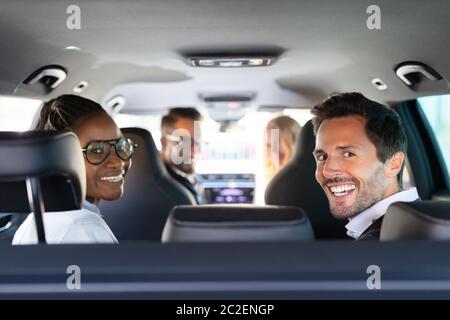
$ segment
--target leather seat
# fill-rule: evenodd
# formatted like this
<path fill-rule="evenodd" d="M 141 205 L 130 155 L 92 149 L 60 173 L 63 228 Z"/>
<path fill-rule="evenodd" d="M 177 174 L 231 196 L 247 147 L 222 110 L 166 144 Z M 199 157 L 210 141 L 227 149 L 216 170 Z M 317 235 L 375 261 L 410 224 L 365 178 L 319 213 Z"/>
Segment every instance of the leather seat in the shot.
<path fill-rule="evenodd" d="M 160 241 L 165 222 L 172 208 L 177 205 L 195 205 L 195 199 L 183 186 L 170 177 L 165 167 L 151 135 L 147 130 L 138 128 L 126 128 L 121 130 L 127 138 L 132 139 L 138 146 L 132 161 L 132 165 L 125 178 L 124 193 L 120 199 L 108 202 L 100 201 L 100 209 L 105 220 L 119 241 L 136 240 Z"/>
<path fill-rule="evenodd" d="M 290 207 L 235 205 L 206 205 L 202 206 L 178 206 L 173 209 L 168 218 L 162 237 L 162 242 L 220 242 L 243 241 L 289 241 L 310 240 L 314 239 L 312 228 L 306 215 L 301 209 Z"/>
<path fill-rule="evenodd" d="M 75 134 L 67 132 L 63 133 L 30 131 L 25 133 L 11 132 L 0 132 L 0 183 L 0 239 L 11 242 L 15 231 L 28 213 L 33 212 L 38 216 L 47 211 L 63 211 L 80 209 L 85 198 L 86 188 L 86 183 L 84 161 L 79 141 Z M 41 234 L 40 241 L 43 242 L 43 229 L 37 226 Z M 36 216 L 37 225 L 40 219 Z"/>
<path fill-rule="evenodd" d="M 450 201 L 418 201 L 414 202 L 398 202 L 391 205 L 385 215 L 381 226 L 380 239 L 384 241 L 391 240 L 450 240 Z"/>
<path fill-rule="evenodd" d="M 347 221 L 335 219 L 331 214 L 327 197 L 315 178 L 316 163 L 312 153 L 315 147 L 315 139 L 312 122 L 310 119 L 301 130 L 293 158 L 272 180 L 267 187 L 265 195 L 265 202 L 270 205 L 289 206 L 293 206 L 301 208 L 305 211 L 309 218 L 313 227 L 317 239 L 347 238 L 346 233 L 345 225 Z"/>

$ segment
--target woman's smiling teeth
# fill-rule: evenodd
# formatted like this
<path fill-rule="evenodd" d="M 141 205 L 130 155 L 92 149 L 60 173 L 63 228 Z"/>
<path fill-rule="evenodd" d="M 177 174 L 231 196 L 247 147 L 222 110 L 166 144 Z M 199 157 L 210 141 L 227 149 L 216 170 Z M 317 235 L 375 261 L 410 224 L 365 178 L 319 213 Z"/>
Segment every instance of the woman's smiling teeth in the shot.
<path fill-rule="evenodd" d="M 115 183 L 113 182 L 119 182 L 123 180 L 123 176 L 121 173 L 120 175 L 114 176 L 101 177 L 100 180 L 102 181 Z"/>
<path fill-rule="evenodd" d="M 334 194 L 333 195 L 338 197 L 347 195 L 350 192 L 355 189 L 356 186 L 354 185 L 342 185 L 338 186 L 335 186 L 329 187 L 330 191 Z"/>

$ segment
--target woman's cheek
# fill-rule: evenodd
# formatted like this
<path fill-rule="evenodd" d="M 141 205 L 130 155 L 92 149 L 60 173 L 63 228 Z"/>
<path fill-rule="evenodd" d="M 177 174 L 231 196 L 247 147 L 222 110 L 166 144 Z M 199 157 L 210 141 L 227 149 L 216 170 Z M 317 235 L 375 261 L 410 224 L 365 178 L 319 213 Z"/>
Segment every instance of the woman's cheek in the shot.
<path fill-rule="evenodd" d="M 85 162 L 86 174 L 87 195 L 88 196 L 95 196 L 96 184 L 96 171 L 89 163 Z"/>

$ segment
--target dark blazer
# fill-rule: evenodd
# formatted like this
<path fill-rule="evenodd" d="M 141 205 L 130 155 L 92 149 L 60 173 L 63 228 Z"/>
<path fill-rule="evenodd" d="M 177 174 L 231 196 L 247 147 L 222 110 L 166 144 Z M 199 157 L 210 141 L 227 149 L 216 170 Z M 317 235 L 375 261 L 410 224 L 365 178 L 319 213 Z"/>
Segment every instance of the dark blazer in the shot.
<path fill-rule="evenodd" d="M 165 164 L 166 168 L 169 173 L 171 177 L 184 186 L 188 191 L 192 193 L 198 205 L 198 195 L 193 184 L 186 178 L 176 173 L 169 165 Z"/>
<path fill-rule="evenodd" d="M 384 216 L 382 216 L 374 222 L 372 224 L 368 229 L 366 229 L 356 241 L 374 240 L 378 241 L 380 237 L 380 235 L 381 227 Z"/>

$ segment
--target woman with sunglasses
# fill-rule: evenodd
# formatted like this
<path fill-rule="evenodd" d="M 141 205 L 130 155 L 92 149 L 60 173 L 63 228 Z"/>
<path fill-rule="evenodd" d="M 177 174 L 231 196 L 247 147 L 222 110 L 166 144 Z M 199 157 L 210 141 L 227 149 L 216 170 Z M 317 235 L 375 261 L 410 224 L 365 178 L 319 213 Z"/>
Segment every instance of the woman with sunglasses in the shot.
<path fill-rule="evenodd" d="M 131 163 L 132 158 L 136 145 L 129 139 L 125 139 L 114 121 L 99 104 L 87 99 L 73 95 L 63 95 L 46 103 L 42 108 L 36 130 L 65 131 L 72 131 L 78 136 L 85 161 L 86 175 L 86 199 L 81 210 L 58 212 L 44 212 L 44 224 L 47 243 L 57 244 L 80 243 L 117 243 L 115 236 L 100 215 L 98 205 L 101 200 L 111 201 L 120 198 L 123 192 L 124 176 Z M 29 216 L 19 228 L 14 237 L 13 244 L 26 244 L 37 243 L 37 238 L 33 214 Z"/>

